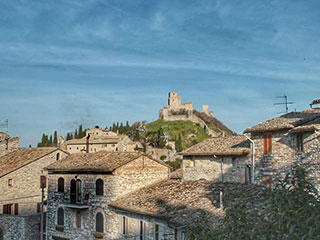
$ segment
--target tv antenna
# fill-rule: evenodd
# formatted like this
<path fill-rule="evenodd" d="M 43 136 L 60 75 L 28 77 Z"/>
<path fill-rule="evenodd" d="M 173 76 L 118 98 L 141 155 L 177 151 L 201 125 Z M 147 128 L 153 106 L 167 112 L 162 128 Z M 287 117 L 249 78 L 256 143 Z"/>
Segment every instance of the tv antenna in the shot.
<path fill-rule="evenodd" d="M 288 109 L 288 105 L 294 104 L 294 102 L 288 102 L 288 98 L 285 94 L 284 96 L 278 96 L 275 98 L 283 99 L 283 102 L 278 103 L 274 103 L 274 105 L 285 105 L 285 110 L 284 112 L 280 112 L 277 114 L 284 113 L 288 113 L 289 107 Z"/>
<path fill-rule="evenodd" d="M 8 134 L 8 119 L 7 119 L 3 121 L 0 120 L 0 129 L 4 129 L 6 134 Z"/>

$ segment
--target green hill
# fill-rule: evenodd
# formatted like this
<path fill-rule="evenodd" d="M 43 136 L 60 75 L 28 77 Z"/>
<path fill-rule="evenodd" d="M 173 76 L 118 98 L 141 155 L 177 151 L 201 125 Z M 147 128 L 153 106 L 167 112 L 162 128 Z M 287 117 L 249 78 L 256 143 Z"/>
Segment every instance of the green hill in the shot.
<path fill-rule="evenodd" d="M 163 132 L 166 138 L 170 141 L 177 141 L 180 135 L 182 148 L 183 150 L 210 137 L 202 127 L 198 124 L 194 123 L 190 121 L 171 121 L 157 120 L 146 125 L 146 131 L 145 136 L 150 139 L 154 136 L 161 131 Z"/>

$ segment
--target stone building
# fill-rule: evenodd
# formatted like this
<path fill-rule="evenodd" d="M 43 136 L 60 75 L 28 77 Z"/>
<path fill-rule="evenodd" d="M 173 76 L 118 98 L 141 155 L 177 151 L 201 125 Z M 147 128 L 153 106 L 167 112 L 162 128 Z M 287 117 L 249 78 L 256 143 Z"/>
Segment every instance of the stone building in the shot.
<path fill-rule="evenodd" d="M 74 139 L 66 141 L 62 141 L 60 137 L 59 143 L 61 147 L 71 154 L 74 153 L 89 153 L 103 151 L 112 151 L 129 152 L 133 152 L 137 148 L 141 148 L 142 146 L 140 142 L 136 142 L 132 141 L 129 137 L 125 135 L 121 135 L 106 129 L 93 128 L 86 131 L 86 136 L 80 139 Z"/>
<path fill-rule="evenodd" d="M 251 160 L 250 141 L 244 136 L 233 136 L 229 137 L 222 137 L 206 139 L 202 142 L 195 145 L 182 152 L 183 158 L 182 166 L 183 170 L 183 179 L 187 181 L 194 180 L 205 179 L 211 181 L 234 182 L 242 183 L 249 182 L 251 170 L 250 169 Z"/>
<path fill-rule="evenodd" d="M 40 211 L 41 194 L 40 183 L 40 176 L 47 176 L 47 174 L 43 169 L 43 168 L 64 157 L 68 154 L 58 148 L 22 148 L 8 153 L 0 158 L 0 187 L 1 191 L 0 198 L 0 214 L 17 215 L 30 215 L 35 214 Z"/>
<path fill-rule="evenodd" d="M 213 137 L 234 135 L 234 132 L 227 127 L 220 121 L 215 117 L 213 112 L 209 111 L 209 105 L 202 105 L 202 112 L 195 110 L 192 103 L 188 102 L 183 104 L 181 102 L 181 98 L 178 94 L 174 92 L 170 92 L 168 98 L 168 105 L 159 110 L 159 119 L 167 121 L 173 121 L 180 120 L 191 121 L 198 124 L 206 130 L 209 135 Z"/>
<path fill-rule="evenodd" d="M 255 144 L 255 173 L 256 183 L 265 185 L 271 187 L 280 180 L 284 178 L 286 174 L 290 173 L 295 166 L 300 166 L 307 169 L 318 189 L 320 189 L 320 154 L 319 150 L 320 144 L 320 109 L 309 109 L 299 112 L 294 112 L 288 113 L 276 118 L 271 119 L 249 128 L 243 132 L 249 133 Z"/>
<path fill-rule="evenodd" d="M 19 138 L 17 137 L 11 138 L 8 134 L 1 132 L 0 133 L 0 157 L 8 153 L 18 149 L 19 147 Z"/>
<path fill-rule="evenodd" d="M 204 180 L 191 181 L 171 180 L 167 180 L 157 184 L 143 188 L 116 201 L 110 204 L 111 208 L 119 215 L 122 223 L 120 230 L 122 231 L 123 236 L 117 239 L 138 240 L 142 239 L 165 240 L 185 240 L 184 236 L 186 228 L 196 228 L 198 225 L 214 227 L 222 226 L 225 215 L 225 210 L 231 206 L 236 202 L 247 202 L 247 206 L 262 211 L 269 199 L 269 191 L 262 186 L 233 183 L 221 183 Z M 220 192 L 223 188 L 223 199 L 220 203 Z"/>
<path fill-rule="evenodd" d="M 73 154 L 47 167 L 49 175 L 47 216 L 47 230 L 49 239 L 70 239 L 85 240 L 98 238 L 105 239 L 117 239 L 122 237 L 121 228 L 121 222 L 123 218 L 118 214 L 111 210 L 109 204 L 120 198 L 147 186 L 166 180 L 170 177 L 170 168 L 161 161 L 154 160 L 143 154 L 135 152 L 102 152 L 83 154 Z M 138 230 L 142 220 L 136 220 L 136 230 Z M 144 221 L 141 227 L 144 232 Z"/>

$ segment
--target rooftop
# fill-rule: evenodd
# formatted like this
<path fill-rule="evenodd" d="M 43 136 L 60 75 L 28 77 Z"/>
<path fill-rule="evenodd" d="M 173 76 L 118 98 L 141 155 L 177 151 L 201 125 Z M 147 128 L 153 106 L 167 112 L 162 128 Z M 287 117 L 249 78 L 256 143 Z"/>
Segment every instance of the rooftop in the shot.
<path fill-rule="evenodd" d="M 210 138 L 203 141 L 187 149 L 180 154 L 185 155 L 208 155 L 233 156 L 237 156 L 246 155 L 250 153 L 250 143 L 248 139 L 244 136 L 229 136 L 231 137 L 226 137 Z"/>
<path fill-rule="evenodd" d="M 0 158 L 0 177 L 2 177 L 7 174 L 34 161 L 43 157 L 57 150 L 59 148 L 49 147 L 47 148 L 21 148 L 7 154 L 1 157 Z"/>
<path fill-rule="evenodd" d="M 225 215 L 225 210 L 219 209 L 219 197 L 220 189 L 224 188 L 223 203 L 224 207 L 227 208 L 239 201 L 246 203 L 250 207 L 256 208 L 263 212 L 269 197 L 269 190 L 259 185 L 250 185 L 231 183 L 214 183 L 210 181 L 203 180 L 193 181 L 168 180 L 163 182 L 147 187 L 141 189 L 131 194 L 112 203 L 111 206 L 117 209 L 128 212 L 146 215 L 167 220 L 171 223 L 179 225 L 185 225 L 197 223 L 207 224 L 211 226 L 217 226 L 221 224 Z"/>
<path fill-rule="evenodd" d="M 312 121 L 313 121 L 317 118 L 320 118 L 320 110 L 316 109 L 309 109 L 301 112 L 293 112 L 282 115 L 282 116 L 265 121 L 245 130 L 244 132 L 246 133 L 261 132 L 270 131 L 287 130 L 291 129 L 307 124 Z"/>
<path fill-rule="evenodd" d="M 89 153 L 82 153 L 72 154 L 63 159 L 60 160 L 50 165 L 45 169 L 55 171 L 92 171 L 107 172 L 111 172 L 116 169 L 142 156 L 147 156 L 141 153 L 137 152 L 115 152 L 99 151 L 101 152 Z M 164 162 L 157 160 L 153 160 L 162 164 L 168 166 Z"/>

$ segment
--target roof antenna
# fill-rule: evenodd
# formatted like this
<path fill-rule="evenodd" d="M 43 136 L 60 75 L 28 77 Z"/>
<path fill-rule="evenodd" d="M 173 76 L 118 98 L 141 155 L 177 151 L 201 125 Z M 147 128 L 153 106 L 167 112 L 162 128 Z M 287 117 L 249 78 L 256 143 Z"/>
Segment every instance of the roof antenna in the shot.
<path fill-rule="evenodd" d="M 288 113 L 289 107 L 288 109 L 288 105 L 293 104 L 295 103 L 293 102 L 288 102 L 288 98 L 285 94 L 284 96 L 278 96 L 275 98 L 279 98 L 283 99 L 284 102 L 276 103 L 273 104 L 276 105 L 285 105 L 285 111 L 283 112 L 279 112 L 278 114 L 284 113 Z"/>

